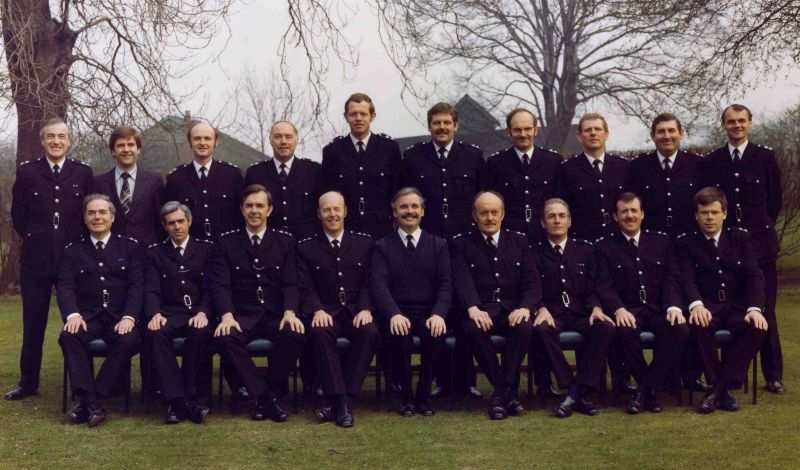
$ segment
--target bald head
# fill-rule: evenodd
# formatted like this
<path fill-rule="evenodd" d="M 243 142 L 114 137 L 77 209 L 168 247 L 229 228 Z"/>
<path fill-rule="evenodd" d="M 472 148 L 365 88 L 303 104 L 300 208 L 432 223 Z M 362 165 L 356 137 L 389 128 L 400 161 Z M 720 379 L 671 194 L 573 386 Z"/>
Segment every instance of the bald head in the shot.
<path fill-rule="evenodd" d="M 217 144 L 217 133 L 215 128 L 208 123 L 203 121 L 198 121 L 191 126 L 187 133 L 187 135 L 195 160 L 203 164 L 212 158 Z"/>
<path fill-rule="evenodd" d="M 347 214 L 347 209 L 343 195 L 337 191 L 329 191 L 320 196 L 318 203 L 318 209 L 317 213 L 318 217 L 321 221 L 326 234 L 334 238 L 339 238 L 344 229 L 344 220 Z"/>
<path fill-rule="evenodd" d="M 504 202 L 502 198 L 498 193 L 491 191 L 479 192 L 474 199 L 473 208 L 473 217 L 477 224 L 480 231 L 486 235 L 493 235 L 499 231 L 505 215 L 504 210 Z"/>

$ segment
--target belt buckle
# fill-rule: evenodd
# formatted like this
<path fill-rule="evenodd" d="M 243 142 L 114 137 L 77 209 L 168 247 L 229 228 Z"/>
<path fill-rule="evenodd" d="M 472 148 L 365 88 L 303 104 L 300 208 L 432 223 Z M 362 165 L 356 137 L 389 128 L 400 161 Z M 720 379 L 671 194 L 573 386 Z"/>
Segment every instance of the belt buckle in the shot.
<path fill-rule="evenodd" d="M 566 307 L 569 307 L 570 302 L 570 298 L 567 292 L 565 291 L 563 291 L 561 295 L 563 305 Z"/>
<path fill-rule="evenodd" d="M 497 288 L 493 290 L 492 297 L 492 301 L 495 302 L 499 302 L 500 300 L 500 288 Z"/>
<path fill-rule="evenodd" d="M 103 289 L 102 296 L 103 308 L 107 308 L 110 301 L 110 296 L 109 292 L 105 289 Z"/>
<path fill-rule="evenodd" d="M 362 197 L 358 202 L 358 210 L 361 215 L 363 215 L 365 211 L 365 201 Z"/>
<path fill-rule="evenodd" d="M 669 227 L 674 227 L 673 216 L 667 216 L 666 222 L 666 226 Z"/>
<path fill-rule="evenodd" d="M 346 293 L 342 291 L 340 291 L 339 294 L 339 299 L 341 304 L 344 305 L 346 304 Z"/>
<path fill-rule="evenodd" d="M 639 290 L 639 298 L 642 303 L 646 303 L 647 299 L 646 292 L 647 291 L 643 288 Z"/>
<path fill-rule="evenodd" d="M 532 218 L 532 211 L 530 208 L 526 208 L 525 211 L 525 215 L 526 223 L 527 223 L 531 222 Z"/>
<path fill-rule="evenodd" d="M 54 229 L 58 229 L 58 227 L 60 224 L 60 216 L 58 212 L 55 212 L 53 216 L 53 225 Z"/>
<path fill-rule="evenodd" d="M 263 304 L 264 302 L 264 297 L 263 288 L 260 286 L 259 286 L 256 291 L 257 298 L 259 301 L 259 302 Z"/>
<path fill-rule="evenodd" d="M 205 223 L 204 221 L 204 226 L 205 234 L 209 237 L 212 235 L 211 230 L 211 226 L 210 222 L 206 221 Z"/>
<path fill-rule="evenodd" d="M 718 292 L 718 300 L 721 302 L 726 302 L 726 293 L 725 289 L 719 289 Z"/>
<path fill-rule="evenodd" d="M 603 223 L 605 224 L 609 224 L 611 221 L 611 216 L 609 213 L 605 212 L 602 213 Z"/>
<path fill-rule="evenodd" d="M 442 215 L 445 217 L 449 216 L 448 215 L 448 205 L 447 203 L 443 203 L 442 206 Z"/>
<path fill-rule="evenodd" d="M 184 305 L 188 308 L 191 309 L 192 305 L 192 301 L 190 296 L 188 294 L 183 296 Z"/>

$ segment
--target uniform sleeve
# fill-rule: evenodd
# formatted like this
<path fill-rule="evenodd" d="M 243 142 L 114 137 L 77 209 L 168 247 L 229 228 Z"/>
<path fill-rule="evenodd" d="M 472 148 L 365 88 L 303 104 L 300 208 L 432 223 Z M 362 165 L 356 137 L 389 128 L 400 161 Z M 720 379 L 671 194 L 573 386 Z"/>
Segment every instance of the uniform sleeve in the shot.
<path fill-rule="evenodd" d="M 298 250 L 297 255 L 297 263 L 298 285 L 301 293 L 302 301 L 300 309 L 304 315 L 311 315 L 318 310 L 323 310 L 324 307 L 316 291 L 310 269 L 305 256 Z"/>
<path fill-rule="evenodd" d="M 362 284 L 360 288 L 359 295 L 356 307 L 357 307 L 357 311 L 366 310 L 372 311 L 373 309 L 372 299 L 370 293 L 371 270 L 372 252 L 375 250 L 371 242 L 370 247 L 365 258 L 364 274 Z"/>
<path fill-rule="evenodd" d="M 456 239 L 449 244 L 450 248 L 450 253 L 452 274 L 453 288 L 457 304 L 464 309 L 468 309 L 473 306 L 481 306 L 481 302 L 471 273 L 465 251 L 465 243 L 461 240 Z"/>
<path fill-rule="evenodd" d="M 677 307 L 684 310 L 685 306 L 682 301 L 681 291 L 679 281 L 681 278 L 680 268 L 673 245 L 671 243 L 667 250 L 664 277 L 662 283 L 662 311 L 665 312 L 670 307 Z"/>
<path fill-rule="evenodd" d="M 211 259 L 215 249 L 216 245 L 211 242 L 206 242 L 211 245 L 204 258 L 203 273 L 200 289 L 201 289 L 200 305 L 198 312 L 205 312 L 207 316 L 211 320 L 214 312 L 214 306 L 210 290 L 210 279 Z"/>
<path fill-rule="evenodd" d="M 301 317 L 300 304 L 300 293 L 298 285 L 297 259 L 296 244 L 292 239 L 286 249 L 287 252 L 284 258 L 283 273 L 282 279 L 283 307 L 284 310 L 291 310 Z"/>
<path fill-rule="evenodd" d="M 235 171 L 235 175 L 232 179 L 232 191 L 234 200 L 233 203 L 234 208 L 233 213 L 229 215 L 231 222 L 231 227 L 240 227 L 244 225 L 244 217 L 242 214 L 241 210 L 238 210 L 243 192 L 245 187 L 245 182 L 241 171 L 237 168 L 233 167 Z"/>
<path fill-rule="evenodd" d="M 611 272 L 611 262 L 609 258 L 610 253 L 607 253 L 606 249 L 599 246 L 596 247 L 597 271 L 597 276 L 595 292 L 597 293 L 598 298 L 602 304 L 604 312 L 609 315 L 614 313 L 619 309 L 625 307 L 616 290 L 613 284 Z"/>
<path fill-rule="evenodd" d="M 125 307 L 123 314 L 131 317 L 136 321 L 140 320 L 143 305 L 144 289 L 144 254 L 142 248 L 133 242 L 134 246 L 129 252 L 130 261 L 127 276 L 127 297 Z"/>
<path fill-rule="evenodd" d="M 602 303 L 597 295 L 598 277 L 598 261 L 597 263 L 598 254 L 596 249 L 592 248 L 590 256 L 587 257 L 587 262 L 586 266 L 587 270 L 587 279 L 589 296 L 587 296 L 586 303 L 589 308 L 590 312 L 594 307 L 598 307 L 602 309 Z"/>
<path fill-rule="evenodd" d="M 521 284 L 522 292 L 519 308 L 528 308 L 534 314 L 542 302 L 542 290 L 541 279 L 538 270 L 533 249 L 529 246 L 523 250 Z"/>
<path fill-rule="evenodd" d="M 393 178 L 390 192 L 392 197 L 403 185 L 403 166 L 402 168 L 403 161 L 398 142 L 391 140 L 389 142 L 389 153 L 388 157 L 390 166 L 393 174 Z"/>
<path fill-rule="evenodd" d="M 336 168 L 334 160 L 335 153 L 334 152 L 334 144 L 332 143 L 323 148 L 321 164 L 321 169 L 323 180 L 323 191 L 325 192 L 337 189 L 334 183 L 336 179 Z"/>
<path fill-rule="evenodd" d="M 164 239 L 167 235 L 162 222 L 161 209 L 163 206 L 162 202 L 165 190 L 163 181 L 160 176 L 156 173 L 155 195 L 152 196 L 152 207 L 150 209 L 157 232 L 156 235 L 158 240 Z"/>
<path fill-rule="evenodd" d="M 759 268 L 756 256 L 750 240 L 749 234 L 742 232 L 743 238 L 741 245 L 741 260 L 743 267 L 743 273 L 745 277 L 745 284 L 746 288 L 745 299 L 748 307 L 757 307 L 763 310 L 765 303 L 765 288 L 764 290 L 765 281 L 761 269 Z"/>
<path fill-rule="evenodd" d="M 211 296 L 211 300 L 216 312 L 217 317 L 220 317 L 226 313 L 236 313 L 232 299 L 231 290 L 230 269 L 228 264 L 227 257 L 221 243 L 214 246 L 210 259 L 208 272 L 209 276 L 209 292 Z"/>
<path fill-rule="evenodd" d="M 449 313 L 452 306 L 452 298 L 453 294 L 452 283 L 452 275 L 450 257 L 445 240 L 440 240 L 436 247 L 437 249 L 436 257 L 438 280 L 439 282 L 437 296 L 431 313 L 446 318 Z"/>
<path fill-rule="evenodd" d="M 160 204 L 162 205 L 170 201 L 177 200 L 176 197 L 174 187 L 174 173 L 167 175 L 165 185 L 161 195 L 161 199 Z"/>
<path fill-rule="evenodd" d="M 697 282 L 693 259 L 685 240 L 679 239 L 676 243 L 673 249 L 676 260 L 678 264 L 678 271 L 681 282 L 683 298 L 683 305 L 689 305 L 694 302 L 703 300 L 698 287 Z"/>
<path fill-rule="evenodd" d="M 774 225 L 778 218 L 782 205 L 782 196 L 781 171 L 774 156 L 774 152 L 767 152 L 767 158 L 766 167 L 768 182 L 767 181 L 768 196 L 767 205 L 768 213 Z"/>
<path fill-rule="evenodd" d="M 19 235 L 23 238 L 26 231 L 28 223 L 28 208 L 25 200 L 25 190 L 28 186 L 24 173 L 18 169 L 16 179 L 13 185 L 12 194 L 11 215 L 14 228 Z"/>
<path fill-rule="evenodd" d="M 402 313 L 399 307 L 394 300 L 391 294 L 390 275 L 388 267 L 388 261 L 385 254 L 380 246 L 374 246 L 372 253 L 372 258 L 370 270 L 371 283 L 370 288 L 373 301 L 377 309 L 377 313 L 388 319 L 397 314 Z"/>
<path fill-rule="evenodd" d="M 66 322 L 67 316 L 71 314 L 80 312 L 77 297 L 77 288 L 79 264 L 77 258 L 77 245 L 69 248 L 65 251 L 59 273 L 57 288 L 57 301 L 63 321 Z"/>
<path fill-rule="evenodd" d="M 157 313 L 161 312 L 161 277 L 157 267 L 157 263 L 155 257 L 155 250 L 151 249 L 146 251 L 146 258 L 144 282 L 145 287 L 144 300 L 144 308 L 143 310 L 144 320 L 148 321 Z"/>
<path fill-rule="evenodd" d="M 490 189 L 490 184 L 487 165 L 486 161 L 483 157 L 483 152 L 479 150 L 478 153 L 478 161 L 476 170 L 478 191 L 485 191 Z"/>

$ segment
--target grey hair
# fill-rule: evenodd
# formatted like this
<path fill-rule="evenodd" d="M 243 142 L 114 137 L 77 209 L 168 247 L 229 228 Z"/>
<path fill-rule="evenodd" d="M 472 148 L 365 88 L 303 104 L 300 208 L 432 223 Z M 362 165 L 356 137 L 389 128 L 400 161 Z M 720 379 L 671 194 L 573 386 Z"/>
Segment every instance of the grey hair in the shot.
<path fill-rule="evenodd" d="M 68 125 L 64 119 L 56 117 L 57 118 L 51 118 L 44 122 L 40 130 L 40 140 L 44 140 L 45 133 L 45 129 L 50 126 L 61 124 L 65 125 L 67 128 L 67 134 L 70 139 L 72 138 L 71 131 Z"/>
<path fill-rule="evenodd" d="M 83 212 L 85 215 L 88 204 L 96 200 L 100 200 L 104 201 L 108 203 L 109 210 L 112 215 L 116 213 L 116 208 L 107 195 L 97 193 L 93 193 L 86 196 L 83 201 Z"/>
<path fill-rule="evenodd" d="M 403 187 L 395 193 L 392 199 L 391 203 L 391 207 L 394 211 L 397 207 L 396 201 L 400 198 L 406 196 L 410 194 L 415 194 L 420 198 L 421 202 L 421 206 L 424 210 L 425 206 L 425 199 L 417 188 L 413 187 Z"/>
<path fill-rule="evenodd" d="M 571 217 L 571 213 L 569 205 L 566 201 L 560 198 L 550 198 L 544 202 L 542 207 L 541 220 L 545 221 L 545 215 L 547 207 L 554 204 L 560 204 L 564 206 L 567 210 L 567 214 L 570 219 Z"/>
<path fill-rule="evenodd" d="M 175 212 L 179 210 L 183 212 L 187 219 L 187 220 L 192 221 L 192 215 L 191 211 L 189 207 L 177 201 L 170 201 L 164 204 L 160 212 L 161 218 L 163 223 L 164 217 L 169 214 Z"/>

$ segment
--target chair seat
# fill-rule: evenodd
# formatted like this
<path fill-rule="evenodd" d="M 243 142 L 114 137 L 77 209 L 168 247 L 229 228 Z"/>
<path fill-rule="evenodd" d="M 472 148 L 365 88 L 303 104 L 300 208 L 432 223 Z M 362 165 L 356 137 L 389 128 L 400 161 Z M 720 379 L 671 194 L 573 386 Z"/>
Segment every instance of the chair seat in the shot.
<path fill-rule="evenodd" d="M 642 347 L 651 349 L 655 346 L 656 342 L 656 338 L 655 334 L 649 331 L 640 331 L 640 340 Z"/>
<path fill-rule="evenodd" d="M 490 340 L 495 348 L 504 348 L 506 344 L 506 338 L 502 336 L 498 335 L 490 335 Z"/>
<path fill-rule="evenodd" d="M 98 338 L 90 341 L 87 347 L 87 352 L 92 356 L 96 356 L 101 357 L 107 355 L 108 351 L 108 347 L 104 340 Z"/>
<path fill-rule="evenodd" d="M 734 336 L 732 332 L 728 330 L 720 329 L 722 330 L 717 330 L 714 334 L 714 339 L 716 343 L 721 344 L 732 344 L 735 340 Z"/>
<path fill-rule="evenodd" d="M 267 339 L 262 338 L 258 338 L 251 341 L 245 346 L 245 350 L 247 351 L 249 355 L 257 357 L 265 357 L 275 348 L 275 344 L 271 341 Z"/>
<path fill-rule="evenodd" d="M 343 337 L 338 337 L 336 341 L 336 346 L 337 350 L 346 350 L 351 348 L 352 344 L 347 338 Z"/>
<path fill-rule="evenodd" d="M 177 337 L 172 339 L 173 345 L 173 349 L 176 354 L 180 354 L 183 350 L 185 343 L 185 338 L 183 337 Z"/>
<path fill-rule="evenodd" d="M 449 349 L 455 349 L 457 342 L 455 336 L 450 335 L 452 336 L 447 336 L 445 339 L 445 346 Z"/>
<path fill-rule="evenodd" d="M 564 349 L 573 349 L 578 346 L 584 343 L 585 339 L 579 332 L 571 331 L 564 331 L 559 334 L 559 342 L 563 350 Z"/>

